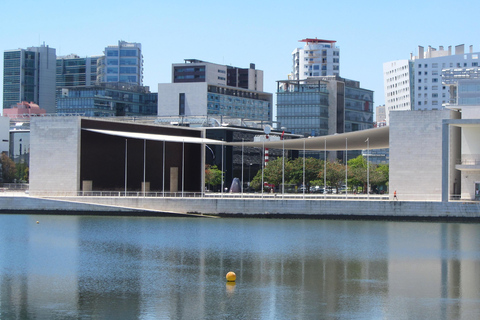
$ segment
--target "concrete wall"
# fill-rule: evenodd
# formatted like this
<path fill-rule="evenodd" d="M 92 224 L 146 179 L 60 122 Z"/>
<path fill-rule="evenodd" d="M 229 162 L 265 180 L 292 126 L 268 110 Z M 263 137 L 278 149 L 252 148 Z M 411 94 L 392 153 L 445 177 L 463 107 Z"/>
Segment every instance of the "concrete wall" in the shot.
<path fill-rule="evenodd" d="M 446 219 L 453 218 L 480 219 L 480 202 L 452 202 L 402 201 L 346 200 L 312 200 L 250 199 L 186 198 L 158 198 L 126 197 L 62 197 L 61 199 L 113 207 L 116 208 L 146 210 L 155 210 L 159 212 L 167 212 L 185 214 L 189 213 L 219 215 L 254 216 L 260 215 L 271 216 L 290 216 L 294 215 L 309 216 L 335 217 L 339 218 L 353 216 L 370 217 L 374 219 L 378 217 L 397 219 L 410 218 L 416 219 L 433 218 L 441 218 Z M 3 200 L 0 196 L 0 206 Z"/>
<path fill-rule="evenodd" d="M 30 159 L 30 191 L 32 195 L 37 192 L 64 191 L 77 192 L 80 187 L 80 117 L 39 117 L 31 119 L 31 136 Z"/>
<path fill-rule="evenodd" d="M 179 93 L 185 93 L 185 115 L 207 115 L 207 88 L 208 84 L 204 82 L 198 83 L 166 83 L 158 85 L 158 116 L 179 116 Z"/>
<path fill-rule="evenodd" d="M 448 110 L 438 110 L 433 111 L 399 111 L 390 113 L 390 182 L 389 187 L 391 195 L 396 189 L 399 200 L 440 200 L 442 189 L 442 120 L 459 116 L 456 112 Z M 453 159 L 450 163 L 450 169 L 456 163 Z M 452 174 L 456 170 L 449 170 Z M 456 155 L 451 154 L 451 158 Z"/>
<path fill-rule="evenodd" d="M 0 117 L 0 153 L 5 152 L 9 153 L 9 141 L 10 133 L 9 135 L 10 123 L 10 118 L 8 117 Z"/>

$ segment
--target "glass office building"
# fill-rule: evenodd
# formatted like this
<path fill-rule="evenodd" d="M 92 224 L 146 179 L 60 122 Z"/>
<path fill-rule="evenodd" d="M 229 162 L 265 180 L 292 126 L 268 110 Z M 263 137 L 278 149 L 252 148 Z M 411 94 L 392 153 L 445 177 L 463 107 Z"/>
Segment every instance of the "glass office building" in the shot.
<path fill-rule="evenodd" d="M 56 49 L 43 45 L 39 47 L 32 47 L 25 49 L 8 50 L 4 52 L 4 63 L 3 108 L 6 109 L 23 101 L 36 103 L 48 113 L 55 113 L 55 69 Z"/>
<path fill-rule="evenodd" d="M 104 51 L 105 55 L 98 59 L 97 66 L 97 80 L 99 83 L 110 82 L 115 82 L 130 83 L 139 85 L 143 85 L 143 58 L 140 43 L 131 43 L 123 41 L 119 41 L 117 46 L 107 46 Z"/>
<path fill-rule="evenodd" d="M 157 111 L 158 97 L 156 93 L 151 93 L 147 87 L 118 83 L 108 83 L 93 86 L 61 88 L 61 95 L 58 99 L 57 104 L 57 114 L 79 114 L 87 116 L 101 117 L 118 116 L 141 116 L 156 115 Z"/>
<path fill-rule="evenodd" d="M 328 76 L 326 77 L 312 77 L 305 80 L 291 80 L 277 81 L 277 122 L 290 133 L 303 135 L 304 137 L 330 135 L 374 128 L 373 113 L 373 91 L 361 88 L 359 82 L 342 78 L 338 76 Z M 348 160 L 361 153 L 356 151 L 348 151 Z M 343 152 L 337 152 L 337 159 L 343 159 Z M 313 153 L 308 153 L 312 156 L 318 156 Z"/>

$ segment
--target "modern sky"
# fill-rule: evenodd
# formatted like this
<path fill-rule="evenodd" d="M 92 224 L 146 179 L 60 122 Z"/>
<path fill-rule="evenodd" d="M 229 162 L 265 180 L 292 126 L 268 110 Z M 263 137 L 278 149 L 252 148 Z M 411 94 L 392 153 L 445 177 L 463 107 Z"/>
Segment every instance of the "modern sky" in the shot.
<path fill-rule="evenodd" d="M 253 62 L 257 69 L 264 70 L 264 90 L 274 94 L 276 90 L 276 81 L 286 79 L 292 68 L 292 50 L 305 45 L 298 40 L 309 38 L 336 40 L 340 51 L 340 76 L 359 81 L 362 88 L 374 90 L 374 106 L 384 104 L 383 79 L 383 62 L 410 58 L 410 53 L 417 54 L 418 45 L 435 47 L 465 44 L 466 48 L 473 44 L 475 53 L 480 51 L 480 40 L 478 36 L 480 21 L 474 14 L 480 11 L 480 1 L 461 0 L 454 2 L 442 0 L 434 1 L 372 1 L 341 0 L 337 1 L 308 0 L 300 1 L 267 0 L 221 1 L 216 0 L 190 1 L 138 0 L 133 2 L 106 0 L 95 1 L 19 0 L 14 1 L 0 0 L 0 7 L 2 26 L 0 41 L 3 50 L 22 48 L 44 44 L 57 49 L 57 56 L 74 53 L 80 56 L 102 55 L 105 46 L 118 44 L 119 40 L 141 43 L 144 60 L 144 85 L 150 86 L 151 92 L 157 92 L 157 84 L 171 82 L 171 63 L 182 63 L 184 59 L 194 59 L 246 68 Z M 0 64 L 3 71 L 3 55 Z M 3 89 L 3 76 L 0 83 Z"/>

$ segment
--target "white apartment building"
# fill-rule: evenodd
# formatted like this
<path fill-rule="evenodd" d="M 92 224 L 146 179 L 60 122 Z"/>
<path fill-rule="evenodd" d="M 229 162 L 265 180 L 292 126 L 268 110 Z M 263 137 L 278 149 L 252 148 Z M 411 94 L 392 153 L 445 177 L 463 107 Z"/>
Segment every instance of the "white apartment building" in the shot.
<path fill-rule="evenodd" d="M 469 46 L 469 53 L 465 53 L 464 45 L 457 45 L 453 54 L 451 45 L 446 51 L 442 45 L 437 49 L 428 46 L 427 50 L 420 45 L 418 51 L 418 56 L 411 55 L 409 60 L 400 60 L 383 63 L 384 81 L 384 88 L 387 124 L 389 124 L 389 113 L 393 111 L 412 110 L 430 110 L 443 109 L 442 104 L 446 103 L 450 100 L 448 88 L 442 85 L 442 69 L 451 68 L 459 68 L 474 67 L 478 66 L 478 58 L 480 53 L 473 53 L 473 46 Z"/>
<path fill-rule="evenodd" d="M 299 41 L 305 43 L 304 47 L 295 49 L 292 53 L 293 65 L 292 73 L 289 76 L 289 80 L 305 80 L 309 77 L 339 75 L 340 71 L 340 48 L 335 46 L 336 41 L 308 38 Z"/>
<path fill-rule="evenodd" d="M 375 108 L 375 120 L 377 127 L 381 127 L 386 125 L 386 116 L 385 105 L 380 105 Z"/>

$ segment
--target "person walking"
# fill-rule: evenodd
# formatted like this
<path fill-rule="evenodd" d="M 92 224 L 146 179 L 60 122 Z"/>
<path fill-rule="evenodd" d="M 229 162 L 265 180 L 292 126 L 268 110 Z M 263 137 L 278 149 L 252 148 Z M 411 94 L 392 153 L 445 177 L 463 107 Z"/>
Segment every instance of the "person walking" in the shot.
<path fill-rule="evenodd" d="M 394 194 L 394 200 L 397 200 L 398 202 L 397 193 L 395 189 Z"/>

